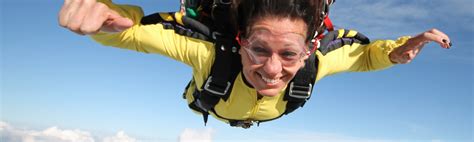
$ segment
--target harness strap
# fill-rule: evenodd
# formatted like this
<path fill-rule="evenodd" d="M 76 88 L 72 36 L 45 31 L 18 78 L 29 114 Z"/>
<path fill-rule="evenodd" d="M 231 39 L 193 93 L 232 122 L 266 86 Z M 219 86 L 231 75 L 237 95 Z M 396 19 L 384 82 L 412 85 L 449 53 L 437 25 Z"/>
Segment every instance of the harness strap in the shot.
<path fill-rule="evenodd" d="M 352 30 L 340 29 L 339 30 L 330 32 L 326 34 L 324 38 L 320 40 L 320 47 L 318 50 L 324 55 L 334 50 L 342 47 L 346 45 L 351 45 L 354 43 L 366 44 L 370 43 L 370 39 L 364 35 L 358 32 Z"/>
<path fill-rule="evenodd" d="M 233 28 L 235 27 L 232 21 L 232 17 L 231 16 L 233 15 L 231 9 L 232 4 L 232 0 L 214 0 L 213 7 L 212 5 L 211 11 L 211 15 L 213 23 L 213 27 L 216 28 L 215 31 L 218 31 L 224 38 L 229 39 L 233 39 L 237 33 L 235 29 Z"/>
<path fill-rule="evenodd" d="M 213 22 L 213 28 L 212 38 L 215 39 L 215 60 L 211 70 L 210 76 L 207 79 L 205 84 L 201 87 L 202 91 L 200 91 L 200 99 L 198 100 L 204 108 L 203 109 L 204 113 L 203 114 L 205 125 L 207 122 L 208 112 L 213 110 L 215 105 L 221 100 L 226 101 L 230 95 L 230 90 L 232 89 L 233 83 L 238 74 L 241 70 L 240 56 L 237 52 L 238 50 L 236 45 L 238 45 L 234 39 L 235 33 L 229 26 L 231 26 L 230 19 L 229 17 L 231 8 L 232 0 L 214 0 L 211 13 Z"/>
<path fill-rule="evenodd" d="M 298 108 L 303 106 L 307 100 L 309 100 L 311 95 L 313 86 L 316 79 L 317 68 L 318 62 L 319 60 L 316 59 L 316 55 L 310 55 L 310 56 L 305 62 L 305 67 L 299 70 L 295 76 L 292 81 L 290 81 L 285 92 L 284 100 L 288 101 L 287 102 L 286 109 L 284 113 L 285 115 L 290 113 L 297 109 Z"/>

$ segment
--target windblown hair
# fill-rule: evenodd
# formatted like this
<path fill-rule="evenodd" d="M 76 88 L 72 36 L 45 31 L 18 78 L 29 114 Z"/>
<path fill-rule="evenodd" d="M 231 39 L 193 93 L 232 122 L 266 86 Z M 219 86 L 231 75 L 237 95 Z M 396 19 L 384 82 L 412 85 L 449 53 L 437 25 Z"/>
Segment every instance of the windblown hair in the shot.
<path fill-rule="evenodd" d="M 307 26 L 307 42 L 311 39 L 316 30 L 320 31 L 319 27 L 322 20 L 320 14 L 321 8 L 323 4 L 323 0 L 234 0 L 235 17 L 238 25 L 236 27 L 241 33 L 241 35 L 245 36 L 250 28 L 256 21 L 268 16 L 279 18 L 290 18 L 291 20 L 302 19 Z"/>

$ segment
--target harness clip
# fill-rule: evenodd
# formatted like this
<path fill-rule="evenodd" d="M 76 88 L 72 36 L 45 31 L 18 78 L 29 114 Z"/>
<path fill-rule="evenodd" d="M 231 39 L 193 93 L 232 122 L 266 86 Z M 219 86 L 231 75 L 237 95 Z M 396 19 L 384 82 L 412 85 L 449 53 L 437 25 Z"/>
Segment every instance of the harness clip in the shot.
<path fill-rule="evenodd" d="M 308 99 L 310 96 L 312 89 L 312 84 L 310 84 L 307 86 L 294 85 L 294 82 L 291 82 L 289 90 L 289 96 L 300 99 Z"/>
<path fill-rule="evenodd" d="M 204 90 L 205 90 L 216 95 L 224 96 L 228 91 L 231 86 L 231 83 L 229 82 L 228 81 L 225 88 L 222 92 L 220 88 L 221 87 L 215 86 L 217 85 L 212 85 L 212 88 L 211 86 L 212 80 L 212 76 L 209 76 L 204 86 Z M 213 88 L 215 89 L 210 89 Z M 220 90 L 215 90 L 218 89 Z M 214 82 L 213 84 L 215 84 Z"/>

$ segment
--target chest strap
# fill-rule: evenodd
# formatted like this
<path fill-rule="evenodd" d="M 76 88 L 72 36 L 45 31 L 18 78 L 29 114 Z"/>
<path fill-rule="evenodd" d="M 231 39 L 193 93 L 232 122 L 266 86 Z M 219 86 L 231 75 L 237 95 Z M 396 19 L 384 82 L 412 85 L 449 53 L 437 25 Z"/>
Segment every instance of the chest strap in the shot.
<path fill-rule="evenodd" d="M 194 101 L 188 105 L 191 108 L 202 113 L 205 126 L 207 124 L 209 112 L 213 112 L 218 117 L 229 121 L 230 126 L 246 128 L 250 128 L 254 123 L 261 124 L 259 123 L 273 120 L 279 118 L 292 112 L 298 108 L 303 106 L 308 99 L 310 98 L 316 77 L 318 61 L 315 56 L 311 56 L 306 62 L 305 67 L 299 70 L 292 81 L 288 85 L 284 95 L 284 99 L 287 103 L 285 112 L 281 115 L 273 119 L 257 121 L 247 120 L 232 120 L 218 115 L 214 108 L 220 100 L 227 101 L 231 93 L 232 88 L 234 84 L 234 81 L 241 70 L 240 56 L 232 51 L 229 53 L 220 49 L 216 49 L 216 59 L 211 71 L 211 75 L 207 79 L 205 84 L 201 88 L 200 92 L 197 88 L 194 92 Z M 228 56 L 219 56 L 218 54 L 232 54 Z"/>

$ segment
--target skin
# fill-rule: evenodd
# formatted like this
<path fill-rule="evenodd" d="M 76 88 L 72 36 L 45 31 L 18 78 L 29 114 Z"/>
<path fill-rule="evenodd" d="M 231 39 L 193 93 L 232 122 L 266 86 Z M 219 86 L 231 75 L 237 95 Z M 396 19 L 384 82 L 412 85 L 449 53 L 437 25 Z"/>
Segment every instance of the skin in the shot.
<path fill-rule="evenodd" d="M 284 50 L 284 47 L 278 45 L 284 45 L 284 40 L 281 40 L 277 37 L 273 38 L 268 38 L 271 40 L 264 43 L 264 45 L 273 48 L 274 52 L 272 57 L 265 63 L 259 65 L 255 64 L 251 61 L 247 51 L 241 48 L 239 52 L 242 58 L 243 71 L 242 71 L 247 81 L 257 90 L 258 94 L 265 96 L 273 96 L 278 95 L 280 91 L 284 89 L 291 79 L 295 76 L 297 71 L 304 66 L 304 60 L 308 58 L 307 54 L 302 60 L 298 61 L 295 65 L 291 66 L 283 66 L 278 57 L 278 51 Z M 286 33 L 294 33 L 302 35 L 302 39 L 306 37 L 307 27 L 303 20 L 299 19 L 295 20 L 291 20 L 287 18 L 267 17 L 262 19 L 255 22 L 250 29 L 250 31 L 255 30 L 266 30 L 270 31 L 273 35 L 278 35 Z M 270 83 L 266 82 L 263 78 L 277 80 L 277 83 Z"/>
<path fill-rule="evenodd" d="M 423 48 L 425 44 L 432 42 L 435 42 L 439 44 L 442 48 L 449 49 L 452 45 L 450 38 L 446 34 L 442 32 L 437 29 L 432 29 L 415 36 L 408 40 L 405 44 L 398 48 L 393 51 L 389 56 L 390 60 L 394 63 L 399 64 L 406 64 L 411 62 L 420 52 Z"/>
<path fill-rule="evenodd" d="M 93 0 L 65 0 L 58 16 L 58 21 L 59 25 L 71 31 L 80 35 L 93 35 L 100 31 L 105 32 L 120 32 L 125 30 L 134 25 L 133 21 L 120 15 L 116 12 L 112 10 L 104 4 Z M 249 59 L 248 55 L 245 50 L 238 51 L 242 55 L 243 73 L 249 83 L 257 90 L 260 95 L 269 96 L 275 96 L 283 89 L 294 76 L 299 68 L 304 66 L 304 61 L 309 56 L 306 56 L 294 66 L 286 67 L 281 64 L 277 56 L 274 56 L 265 63 L 261 65 L 253 64 Z M 444 33 L 436 29 L 431 29 L 416 36 L 409 39 L 406 43 L 389 54 L 389 58 L 393 63 L 402 64 L 410 63 L 420 52 L 426 43 L 435 42 L 444 48 L 450 48 L 451 42 L 448 36 Z M 249 30 L 261 29 L 265 29 L 277 34 L 291 32 L 298 33 L 305 37 L 307 26 L 301 19 L 292 20 L 285 18 L 266 17 L 255 22 Z M 277 84 L 268 84 L 261 78 L 278 79 Z M 277 43 L 282 42 L 278 40 L 274 40 L 267 43 L 272 47 L 278 48 Z"/>
<path fill-rule="evenodd" d="M 67 29 L 80 35 L 90 35 L 98 33 L 99 31 L 108 32 L 120 32 L 125 30 L 134 25 L 133 21 L 127 18 L 121 16 L 116 12 L 112 10 L 106 5 L 95 0 L 65 0 L 63 5 L 59 13 L 58 18 L 59 25 Z"/>

